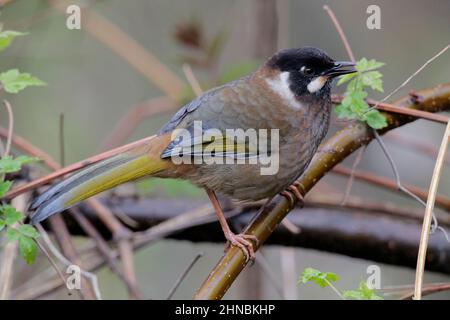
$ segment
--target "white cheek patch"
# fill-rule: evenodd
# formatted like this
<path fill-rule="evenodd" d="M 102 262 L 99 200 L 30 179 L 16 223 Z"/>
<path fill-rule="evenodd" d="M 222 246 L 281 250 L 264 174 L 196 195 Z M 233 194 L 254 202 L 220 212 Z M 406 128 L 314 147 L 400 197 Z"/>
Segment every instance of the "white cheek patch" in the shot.
<path fill-rule="evenodd" d="M 314 93 L 322 89 L 326 82 L 328 78 L 324 76 L 320 76 L 318 77 L 317 77 L 313 80 L 307 85 L 307 88 L 310 93 Z"/>
<path fill-rule="evenodd" d="M 303 106 L 298 102 L 289 86 L 289 72 L 283 72 L 273 79 L 268 79 L 266 80 L 269 86 L 276 94 L 280 96 L 283 101 L 291 108 L 295 110 L 300 110 Z"/>

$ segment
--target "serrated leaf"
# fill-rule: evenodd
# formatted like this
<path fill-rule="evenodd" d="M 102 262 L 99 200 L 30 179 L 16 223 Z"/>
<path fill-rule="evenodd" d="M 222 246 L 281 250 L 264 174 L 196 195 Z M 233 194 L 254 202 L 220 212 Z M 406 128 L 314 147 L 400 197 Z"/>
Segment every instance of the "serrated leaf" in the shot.
<path fill-rule="evenodd" d="M 6 49 L 16 37 L 21 36 L 27 35 L 27 33 L 24 33 L 16 31 L 5 30 L 0 32 L 0 51 L 2 51 Z"/>
<path fill-rule="evenodd" d="M 32 225 L 24 224 L 25 225 L 21 225 L 18 230 L 23 235 L 32 238 L 38 238 L 40 235 L 38 231 Z"/>
<path fill-rule="evenodd" d="M 0 159 L 0 173 L 11 173 L 15 172 L 20 171 L 22 165 L 28 164 L 40 160 L 37 158 L 25 156 L 20 156 L 16 158 L 14 158 L 11 156 L 6 156 Z"/>
<path fill-rule="evenodd" d="M 19 231 L 17 229 L 10 227 L 9 227 L 6 232 L 6 237 L 8 241 L 12 241 L 17 240 L 19 239 L 21 235 Z"/>
<path fill-rule="evenodd" d="M 379 296 L 375 293 L 373 289 L 368 288 L 368 287 L 365 281 L 361 281 L 359 285 L 359 286 L 358 290 L 352 290 L 344 291 L 343 293 L 343 297 L 347 299 L 358 300 L 384 300 L 383 297 Z"/>
<path fill-rule="evenodd" d="M 385 65 L 385 63 L 376 61 L 375 59 L 370 59 L 372 60 L 368 60 L 365 66 L 365 69 L 360 71 L 362 71 L 362 72 L 374 70 L 379 68 Z"/>
<path fill-rule="evenodd" d="M 334 273 L 328 272 L 322 272 L 319 270 L 312 268 L 306 268 L 302 273 L 302 274 L 299 280 L 300 283 L 304 283 L 311 282 L 311 281 L 323 288 L 329 286 L 329 283 L 334 282 L 338 280 L 338 276 Z"/>
<path fill-rule="evenodd" d="M 2 216 L 4 220 L 7 225 L 12 225 L 17 222 L 22 220 L 24 217 L 23 213 L 22 213 L 18 211 L 13 207 L 9 205 L 6 205 L 2 207 Z"/>
<path fill-rule="evenodd" d="M 343 84 L 349 81 L 358 75 L 357 73 L 350 73 L 352 74 L 348 74 L 340 76 L 338 81 L 337 84 L 338 86 Z"/>
<path fill-rule="evenodd" d="M 42 86 L 46 84 L 39 79 L 33 76 L 28 73 L 21 73 L 16 69 L 12 69 L 7 71 L 0 74 L 0 82 L 6 92 L 15 94 L 29 86 Z"/>
<path fill-rule="evenodd" d="M 340 104 L 339 105 L 335 107 L 335 111 L 337 114 L 339 118 L 355 119 L 356 118 L 356 114 L 352 111 L 348 105 Z"/>
<path fill-rule="evenodd" d="M 12 184 L 12 181 L 3 181 L 1 182 L 0 183 L 0 198 L 2 198 L 9 190 Z"/>
<path fill-rule="evenodd" d="M 367 86 L 374 90 L 378 91 L 383 92 L 382 82 L 381 77 L 382 79 L 382 74 L 378 71 L 369 71 L 371 72 L 362 73 L 360 76 L 360 80 L 364 86 Z"/>
<path fill-rule="evenodd" d="M 377 110 L 372 110 L 364 114 L 364 121 L 371 127 L 375 129 L 380 129 L 385 127 L 388 125 L 385 117 Z"/>
<path fill-rule="evenodd" d="M 37 246 L 33 239 L 29 237 L 21 235 L 19 239 L 19 250 L 26 263 L 30 265 L 33 263 L 36 257 L 37 253 Z"/>

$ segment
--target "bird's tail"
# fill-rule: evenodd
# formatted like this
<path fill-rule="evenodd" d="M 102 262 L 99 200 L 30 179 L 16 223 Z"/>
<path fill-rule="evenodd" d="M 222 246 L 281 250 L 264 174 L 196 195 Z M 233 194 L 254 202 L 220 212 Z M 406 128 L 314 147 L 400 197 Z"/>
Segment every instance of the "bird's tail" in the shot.
<path fill-rule="evenodd" d="M 30 207 L 30 211 L 34 211 L 30 216 L 32 224 L 35 224 L 80 202 L 101 192 L 112 188 L 120 184 L 163 171 L 169 165 L 169 161 L 163 160 L 159 157 L 158 146 L 161 142 L 158 136 L 150 140 L 148 145 L 138 147 L 117 155 L 111 157 L 87 167 L 81 170 L 64 180 L 54 185 L 34 200 Z"/>

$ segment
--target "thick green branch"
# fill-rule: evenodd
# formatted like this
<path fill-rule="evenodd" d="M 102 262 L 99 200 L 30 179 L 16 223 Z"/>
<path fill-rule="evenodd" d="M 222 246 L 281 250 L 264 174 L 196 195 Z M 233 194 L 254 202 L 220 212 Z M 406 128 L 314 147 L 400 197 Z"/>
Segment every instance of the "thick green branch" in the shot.
<path fill-rule="evenodd" d="M 304 188 L 299 191 L 305 194 L 331 169 L 360 147 L 370 142 L 373 138 L 372 130 L 362 123 L 352 123 L 335 134 L 321 146 L 322 152 L 316 154 L 307 170 L 299 180 Z M 241 250 L 232 246 L 223 256 L 196 293 L 193 299 L 221 299 L 231 285 L 247 264 Z M 272 200 L 268 201 L 246 228 L 245 233 L 255 235 L 259 241 L 259 246 L 266 241 L 276 227 L 291 210 L 288 202 L 284 196 L 276 195 Z M 450 83 L 429 89 L 418 91 L 395 102 L 397 106 L 431 112 L 450 110 Z M 415 120 L 413 117 L 398 114 L 384 113 L 389 126 L 378 132 L 383 133 Z"/>

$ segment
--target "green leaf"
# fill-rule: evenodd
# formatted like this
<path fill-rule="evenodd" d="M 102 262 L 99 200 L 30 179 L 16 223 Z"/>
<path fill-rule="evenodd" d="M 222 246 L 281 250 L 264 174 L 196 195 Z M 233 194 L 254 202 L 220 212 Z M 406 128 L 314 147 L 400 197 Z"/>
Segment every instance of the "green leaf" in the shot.
<path fill-rule="evenodd" d="M 1 182 L 0 183 L 0 198 L 2 198 L 9 190 L 12 184 L 12 181 L 3 181 Z"/>
<path fill-rule="evenodd" d="M 384 300 L 383 297 L 379 296 L 375 293 L 373 289 L 368 288 L 368 287 L 365 281 L 361 281 L 359 285 L 359 286 L 358 290 L 354 290 L 344 291 L 343 294 L 344 298 L 348 299 L 357 300 Z"/>
<path fill-rule="evenodd" d="M 18 240 L 19 239 L 21 235 L 19 231 L 17 229 L 10 227 L 7 229 L 6 236 L 7 240 L 10 241 Z"/>
<path fill-rule="evenodd" d="M 0 74 L 0 82 L 6 92 L 15 94 L 29 86 L 42 86 L 46 84 L 37 78 L 32 76 L 28 73 L 21 73 L 16 69 L 12 69 L 7 71 Z"/>
<path fill-rule="evenodd" d="M 5 228 L 6 224 L 4 220 L 0 219 L 0 231 L 1 231 Z"/>
<path fill-rule="evenodd" d="M 387 126 L 387 122 L 385 117 L 377 110 L 372 110 L 364 114 L 364 121 L 371 127 L 375 129 L 379 129 L 383 128 Z"/>
<path fill-rule="evenodd" d="M 348 74 L 340 76 L 338 81 L 337 84 L 338 86 L 343 84 L 349 81 L 358 75 L 357 73 L 350 73 L 352 74 Z"/>
<path fill-rule="evenodd" d="M 27 33 L 25 33 L 14 31 L 6 30 L 0 32 L 0 51 L 2 51 L 7 48 L 16 37 L 21 36 L 27 35 Z"/>
<path fill-rule="evenodd" d="M 305 283 L 310 282 L 312 281 L 318 285 L 323 288 L 328 286 L 330 282 L 334 282 L 338 280 L 338 276 L 334 273 L 328 272 L 322 272 L 316 269 L 312 268 L 306 268 L 302 273 L 299 280 L 300 283 Z"/>
<path fill-rule="evenodd" d="M 17 222 L 22 220 L 24 217 L 23 213 L 22 213 L 18 211 L 13 207 L 9 205 L 5 205 L 1 207 L 2 215 L 3 218 L 6 224 L 10 226 Z"/>
<path fill-rule="evenodd" d="M 37 246 L 33 239 L 29 237 L 21 235 L 19 239 L 19 249 L 22 256 L 26 262 L 27 264 L 31 265 L 34 261 L 36 257 L 37 253 Z"/>
<path fill-rule="evenodd" d="M 32 225 L 24 224 L 19 227 L 19 231 L 21 234 L 30 238 L 38 238 L 40 235 L 38 231 Z"/>
<path fill-rule="evenodd" d="M 11 156 L 7 156 L 0 159 L 0 174 L 3 173 L 11 173 L 15 172 L 20 171 L 22 165 L 28 164 L 40 160 L 37 158 L 25 156 L 20 156 L 16 158 L 12 158 Z"/>
<path fill-rule="evenodd" d="M 367 86 L 374 90 L 378 91 L 383 92 L 382 82 L 381 77 L 382 79 L 382 74 L 378 71 L 369 71 L 371 72 L 362 73 L 360 76 L 360 80 L 364 86 Z"/>
<path fill-rule="evenodd" d="M 348 105 L 340 104 L 339 105 L 335 107 L 335 111 L 337 114 L 339 118 L 355 119 L 357 117 L 356 115 L 351 109 Z"/>

